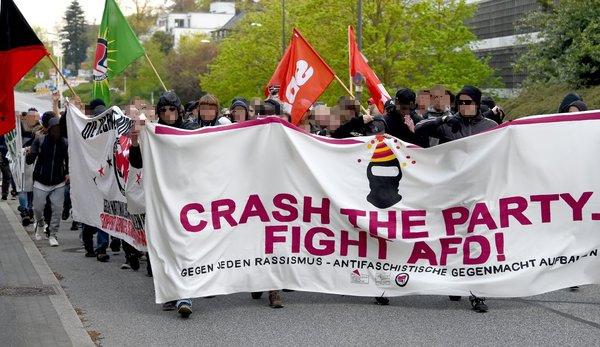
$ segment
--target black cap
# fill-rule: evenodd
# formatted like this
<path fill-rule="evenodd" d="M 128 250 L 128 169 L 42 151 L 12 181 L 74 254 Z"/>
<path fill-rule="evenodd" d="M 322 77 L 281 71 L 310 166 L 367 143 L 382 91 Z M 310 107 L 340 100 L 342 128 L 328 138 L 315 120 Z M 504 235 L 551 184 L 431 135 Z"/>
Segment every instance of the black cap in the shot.
<path fill-rule="evenodd" d="M 265 113 L 268 115 L 275 115 L 280 116 L 282 115 L 281 104 L 275 100 L 271 99 L 268 99 L 264 101 Z M 275 111 L 275 114 L 271 114 L 273 113 L 268 111 Z"/>
<path fill-rule="evenodd" d="M 106 106 L 105 102 L 101 99 L 95 99 L 91 101 L 89 105 L 91 110 L 95 110 L 97 106 L 102 106 L 106 107 Z"/>
<path fill-rule="evenodd" d="M 399 89 L 396 93 L 396 101 L 400 104 L 405 105 L 414 104 L 416 100 L 416 95 L 412 89 L 408 88 L 401 88 L 403 89 Z"/>

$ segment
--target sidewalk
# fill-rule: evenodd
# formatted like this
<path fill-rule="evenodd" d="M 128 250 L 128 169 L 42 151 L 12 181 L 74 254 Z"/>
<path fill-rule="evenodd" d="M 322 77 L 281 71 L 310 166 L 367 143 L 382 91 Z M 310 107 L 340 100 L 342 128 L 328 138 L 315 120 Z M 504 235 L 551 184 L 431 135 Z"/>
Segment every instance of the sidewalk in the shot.
<path fill-rule="evenodd" d="M 0 308 L 0 345 L 8 346 L 95 346 L 82 324 L 60 284 L 33 241 L 29 233 L 21 226 L 20 219 L 16 216 L 17 201 L 8 199 L 8 201 L 0 201 Z M 29 225 L 28 230 L 34 229 Z"/>

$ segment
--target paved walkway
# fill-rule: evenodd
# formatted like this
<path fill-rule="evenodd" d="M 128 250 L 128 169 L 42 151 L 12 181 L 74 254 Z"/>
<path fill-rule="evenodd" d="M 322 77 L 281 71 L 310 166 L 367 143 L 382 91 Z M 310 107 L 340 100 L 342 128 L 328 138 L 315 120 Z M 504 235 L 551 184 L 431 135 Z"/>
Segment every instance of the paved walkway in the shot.
<path fill-rule="evenodd" d="M 17 206 L 17 201 L 0 201 L 0 346 L 95 346 L 90 338 L 54 274 L 27 232 L 20 224 L 20 220 L 13 211 Z"/>

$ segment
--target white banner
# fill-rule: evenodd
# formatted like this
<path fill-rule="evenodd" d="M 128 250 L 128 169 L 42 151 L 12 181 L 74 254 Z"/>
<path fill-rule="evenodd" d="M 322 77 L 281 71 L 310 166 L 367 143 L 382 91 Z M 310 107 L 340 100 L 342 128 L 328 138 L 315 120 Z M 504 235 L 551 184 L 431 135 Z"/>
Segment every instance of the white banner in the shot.
<path fill-rule="evenodd" d="M 24 152 L 22 149 L 21 124 L 19 115 L 16 115 L 15 129 L 12 130 L 4 135 L 8 149 L 7 158 L 8 159 L 13 181 L 14 181 L 18 192 L 24 191 L 23 187 L 24 179 L 23 175 L 25 162 L 24 161 Z"/>
<path fill-rule="evenodd" d="M 187 131 L 148 123 L 142 131 L 148 248 L 152 262 L 157 303 L 175 299 L 281 288 L 362 296 L 393 296 L 422 294 L 509 297 L 533 295 L 576 285 L 600 282 L 598 251 L 600 244 L 600 166 L 596 161 L 600 148 L 600 112 L 567 115 L 524 118 L 474 136 L 424 150 L 393 139 L 370 137 L 337 140 L 310 135 L 275 117 L 221 127 Z"/>
<path fill-rule="evenodd" d="M 112 107 L 105 112 L 93 118 L 89 118 L 73 105 L 69 105 L 67 113 L 67 124 L 69 143 L 69 167 L 71 186 L 71 195 L 74 220 L 99 228 L 113 236 L 123 239 L 137 249 L 142 251 L 146 249 L 146 237 L 143 229 L 145 216 L 141 214 L 132 214 L 128 212 L 125 194 L 127 184 L 140 184 L 140 181 L 128 182 L 129 174 L 129 162 L 128 157 L 130 142 L 129 132 L 133 121 L 117 107 Z"/>

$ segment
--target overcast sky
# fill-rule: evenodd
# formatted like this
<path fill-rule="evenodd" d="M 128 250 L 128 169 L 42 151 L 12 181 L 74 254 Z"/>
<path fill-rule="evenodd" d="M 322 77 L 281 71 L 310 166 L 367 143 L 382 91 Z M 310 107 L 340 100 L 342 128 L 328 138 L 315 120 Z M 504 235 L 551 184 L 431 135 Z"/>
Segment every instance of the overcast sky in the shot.
<path fill-rule="evenodd" d="M 13 0 L 31 26 L 39 26 L 45 29 L 49 32 L 54 32 L 56 24 L 62 25 L 62 19 L 68 7 L 72 0 Z M 86 16 L 86 21 L 90 24 L 94 23 L 99 24 L 101 20 L 105 1 L 103 0 L 78 0 Z M 127 15 L 133 12 L 132 8 L 133 0 L 121 0 L 120 2 L 122 5 L 121 10 Z M 155 4 L 164 2 L 160 0 L 150 0 Z"/>

